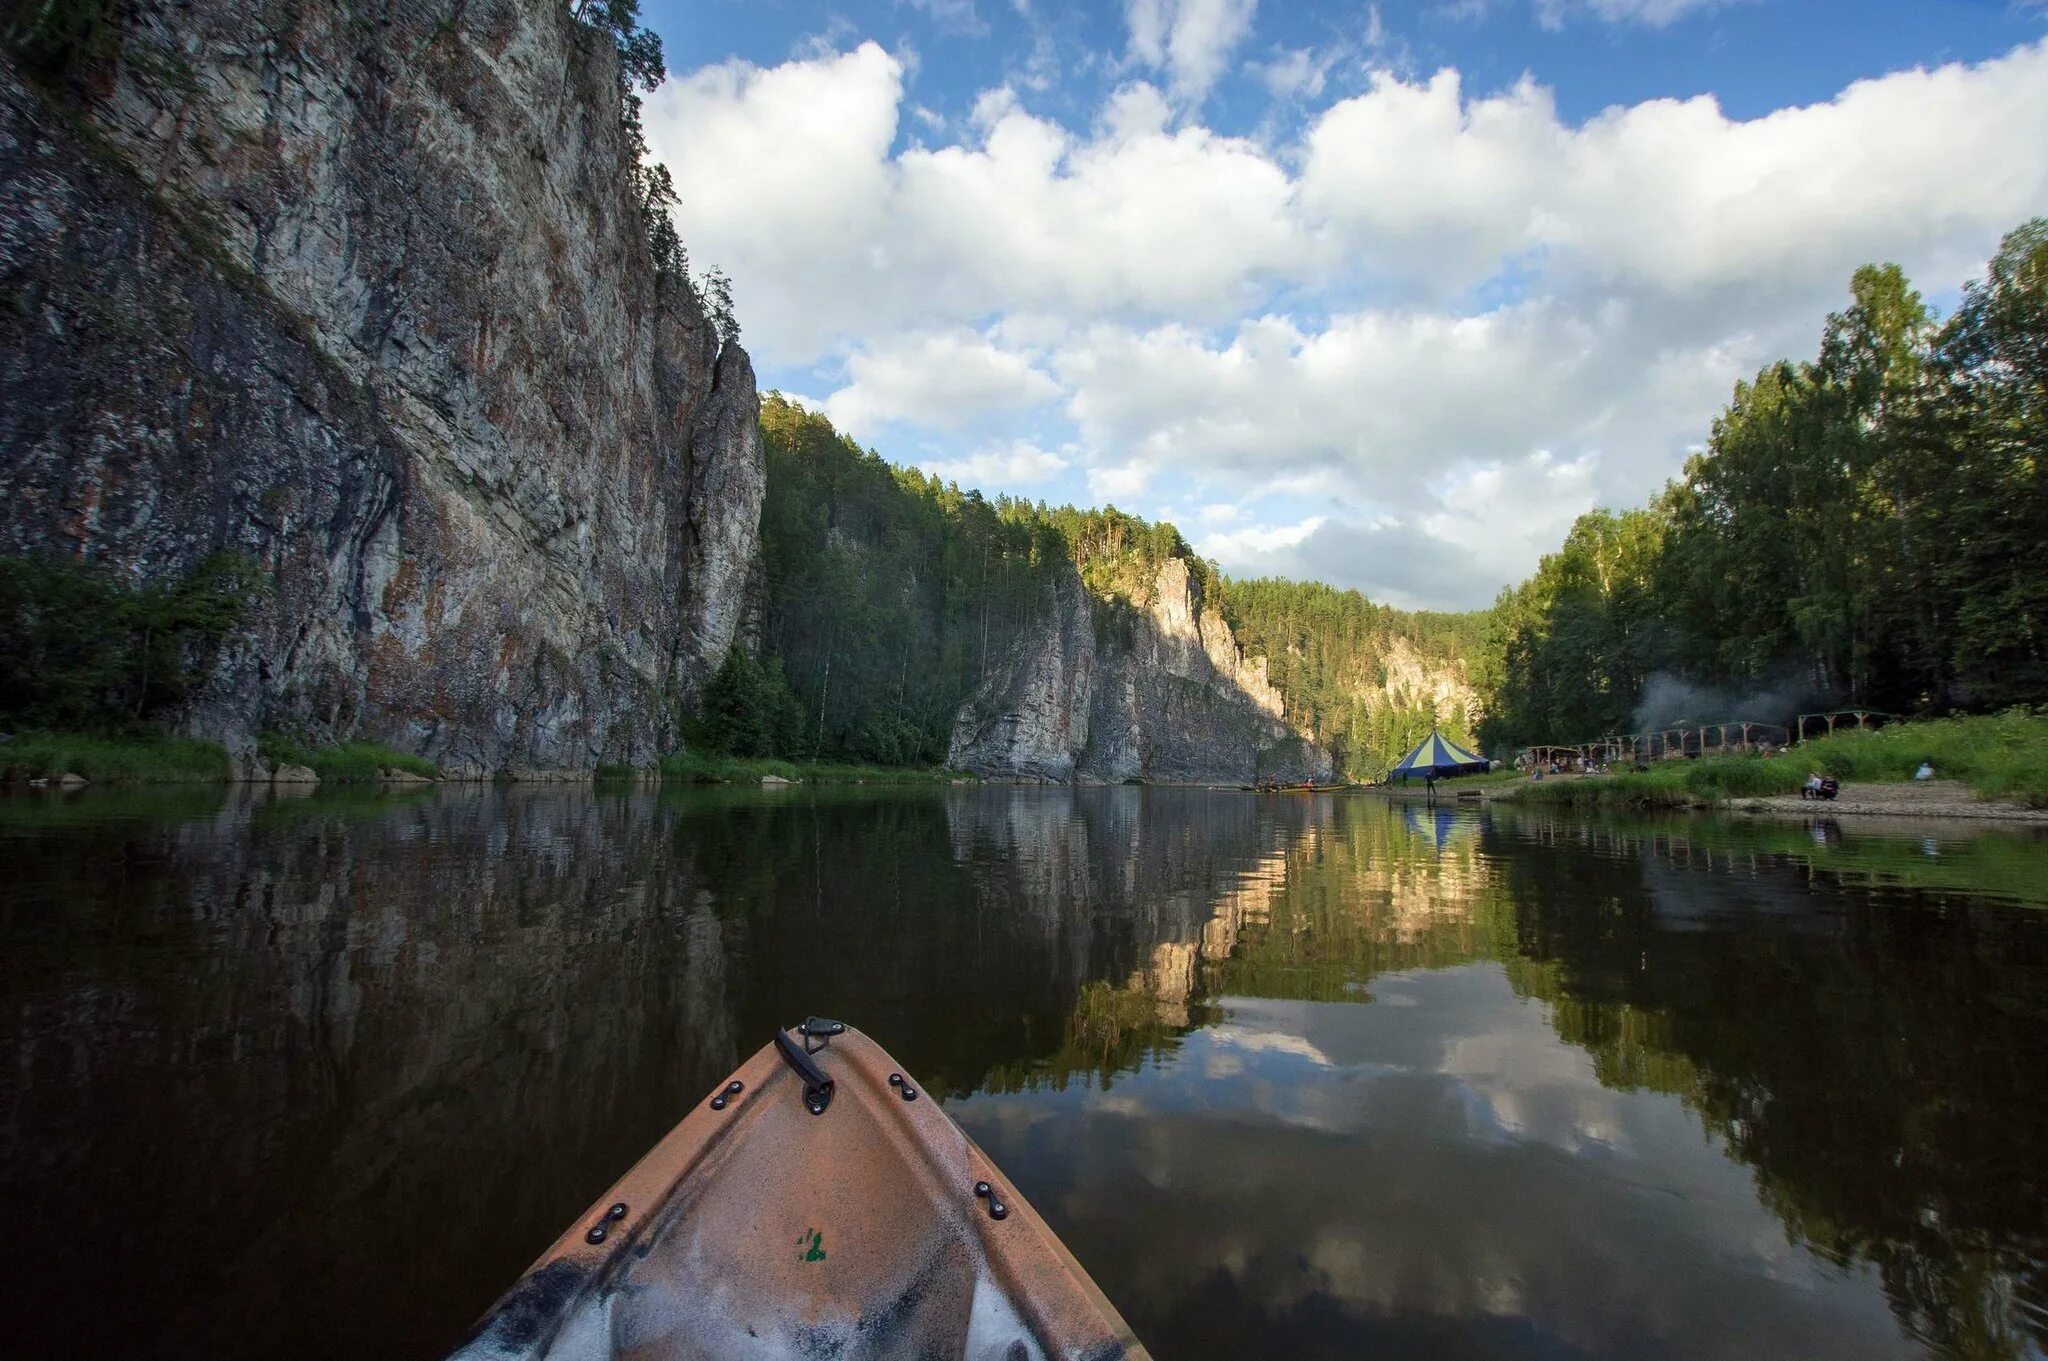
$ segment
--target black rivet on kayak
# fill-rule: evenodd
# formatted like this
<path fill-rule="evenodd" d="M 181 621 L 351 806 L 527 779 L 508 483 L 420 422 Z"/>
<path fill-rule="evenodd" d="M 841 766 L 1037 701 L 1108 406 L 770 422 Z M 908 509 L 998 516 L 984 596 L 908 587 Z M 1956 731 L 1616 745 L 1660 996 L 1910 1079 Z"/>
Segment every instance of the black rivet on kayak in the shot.
<path fill-rule="evenodd" d="M 825 1103 L 819 1102 L 814 1100 L 806 1101 L 806 1106 L 810 1113 L 815 1116 L 823 1114 L 827 1107 Z"/>
<path fill-rule="evenodd" d="M 905 1082 L 903 1075 L 899 1072 L 892 1072 L 888 1078 L 889 1085 L 901 1087 Z"/>
<path fill-rule="evenodd" d="M 617 1202 L 608 1208 L 607 1217 L 614 1221 L 623 1219 L 629 1210 L 626 1202 Z"/>
<path fill-rule="evenodd" d="M 1006 1218 L 1008 1213 L 1007 1207 L 1001 1202 L 992 1198 L 989 1203 L 989 1213 L 992 1218 L 1000 1221 Z"/>
<path fill-rule="evenodd" d="M 738 1080 L 733 1080 L 726 1085 L 725 1092 L 726 1096 L 736 1096 L 742 1093 L 744 1089 L 744 1084 Z"/>
<path fill-rule="evenodd" d="M 606 1240 L 607 1230 L 604 1224 L 600 1223 L 590 1228 L 586 1235 L 586 1241 L 591 1244 L 600 1244 Z"/>
<path fill-rule="evenodd" d="M 976 1197 L 986 1198 L 992 1194 L 993 1189 L 990 1183 L 984 1180 L 975 1182 L 973 1192 Z"/>
<path fill-rule="evenodd" d="M 901 1089 L 901 1095 L 903 1100 L 908 1101 L 912 1101 L 916 1099 L 918 1094 L 915 1088 L 905 1084 Z"/>
<path fill-rule="evenodd" d="M 712 1109 L 721 1111 L 727 1107 L 727 1098 L 723 1093 L 714 1097 L 709 1104 Z"/>

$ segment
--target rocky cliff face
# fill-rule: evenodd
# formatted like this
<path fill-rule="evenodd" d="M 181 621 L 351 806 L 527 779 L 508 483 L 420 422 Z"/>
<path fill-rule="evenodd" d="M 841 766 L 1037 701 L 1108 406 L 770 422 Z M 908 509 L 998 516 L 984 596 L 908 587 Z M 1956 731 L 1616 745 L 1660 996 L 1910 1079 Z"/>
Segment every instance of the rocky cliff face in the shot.
<path fill-rule="evenodd" d="M 1330 777 L 1330 755 L 1303 740 L 1290 726 L 1281 697 L 1268 681 L 1263 659 L 1246 659 L 1221 614 L 1205 603 L 1183 560 L 1170 557 L 1159 566 L 1144 601 L 1103 600 L 1088 592 L 1076 571 L 1061 573 L 1043 621 L 1025 633 L 955 719 L 948 760 L 953 767 L 995 777 L 1116 782 L 1134 778 L 1175 782 L 1244 783 L 1267 773 L 1289 781 Z"/>
<path fill-rule="evenodd" d="M 756 549 L 763 476 L 751 363 L 736 345 L 721 347 L 691 289 L 659 282 L 646 246 L 622 130 L 613 45 L 558 4 L 460 0 L 302 5 L 286 0 L 143 0 L 124 6 L 118 55 L 55 96 L 0 60 L 0 327 L 0 552 L 55 551 L 114 564 L 140 580 L 175 575 L 223 549 L 253 558 L 268 586 L 186 717 L 187 728 L 246 752 L 266 725 L 320 739 L 364 735 L 430 756 L 454 773 L 650 762 L 671 744 L 674 700 L 691 696 L 733 638 Z"/>
<path fill-rule="evenodd" d="M 1380 659 L 1381 674 L 1378 689 L 1384 707 L 1403 712 L 1432 711 L 1448 722 L 1454 718 L 1467 725 L 1477 722 L 1483 711 L 1483 700 L 1469 679 L 1469 670 L 1465 660 L 1426 656 L 1411 640 L 1395 636 Z"/>

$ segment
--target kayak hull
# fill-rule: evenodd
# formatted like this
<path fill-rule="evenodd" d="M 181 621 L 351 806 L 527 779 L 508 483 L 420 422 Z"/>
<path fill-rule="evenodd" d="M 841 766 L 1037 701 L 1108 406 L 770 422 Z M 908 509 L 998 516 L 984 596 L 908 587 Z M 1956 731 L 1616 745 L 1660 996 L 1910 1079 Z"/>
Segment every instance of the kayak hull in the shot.
<path fill-rule="evenodd" d="M 973 1361 L 1100 1361 L 1148 1357 L 1123 1320 L 1043 1221 L 956 1123 L 869 1038 L 848 1027 L 808 1058 L 833 1087 L 821 1113 L 812 1113 L 814 1087 L 770 1044 L 746 1062 L 570 1227 L 496 1306 L 454 1356 L 464 1361 L 830 1357 L 958 1357 Z"/>

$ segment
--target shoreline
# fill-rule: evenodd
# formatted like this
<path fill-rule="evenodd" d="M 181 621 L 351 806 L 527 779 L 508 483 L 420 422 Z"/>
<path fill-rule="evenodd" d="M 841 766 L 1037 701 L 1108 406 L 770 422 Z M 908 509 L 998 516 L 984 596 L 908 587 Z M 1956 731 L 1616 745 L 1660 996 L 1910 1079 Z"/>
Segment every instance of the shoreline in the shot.
<path fill-rule="evenodd" d="M 2048 826 L 2048 810 L 2004 801 L 1980 799 L 1958 782 L 1948 781 L 1897 784 L 1870 782 L 1844 783 L 1836 801 L 1804 801 L 1794 795 L 1734 799 L 1722 806 L 1729 810 L 1757 816 L 1779 817 L 1824 815 L 1862 817 L 1931 818 L 1971 821 L 1989 821 Z"/>
<path fill-rule="evenodd" d="M 1795 795 L 1740 796 L 1717 801 L 1692 797 L 1680 801 L 1635 807 L 1625 802 L 1605 803 L 1591 800 L 1523 798 L 1522 793 L 1534 784 L 1528 780 L 1479 792 L 1482 800 L 1507 802 L 1525 807 L 1550 807 L 1583 812 L 1603 808 L 1648 812 L 1720 812 L 1781 819 L 1824 817 L 1929 819 L 2048 826 L 2048 809 L 2005 801 L 1981 799 L 1958 781 L 1938 780 L 1921 783 L 1861 781 L 1841 783 L 1839 798 L 1829 801 L 1804 800 Z M 1569 781 L 1586 777 L 1552 776 L 1551 781 Z"/>

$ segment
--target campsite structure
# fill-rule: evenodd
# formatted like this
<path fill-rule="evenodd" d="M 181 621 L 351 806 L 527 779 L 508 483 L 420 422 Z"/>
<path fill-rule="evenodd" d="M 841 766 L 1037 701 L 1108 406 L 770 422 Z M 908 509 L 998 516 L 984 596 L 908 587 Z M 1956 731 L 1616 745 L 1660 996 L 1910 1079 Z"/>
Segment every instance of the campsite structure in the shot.
<path fill-rule="evenodd" d="M 1691 720 L 1638 733 L 1612 734 L 1597 740 L 1568 744 L 1530 746 L 1517 755 L 1515 765 L 1523 769 L 1555 768 L 1574 773 L 1592 765 L 1643 764 L 1659 760 L 1780 749 L 1790 744 L 1792 735 L 1785 725 L 1758 720 L 1733 718 L 1703 722 Z"/>
<path fill-rule="evenodd" d="M 1443 737 L 1440 731 L 1434 731 L 1389 770 L 1388 780 L 1416 778 L 1434 779 L 1487 772 L 1490 768 L 1489 762 Z"/>

